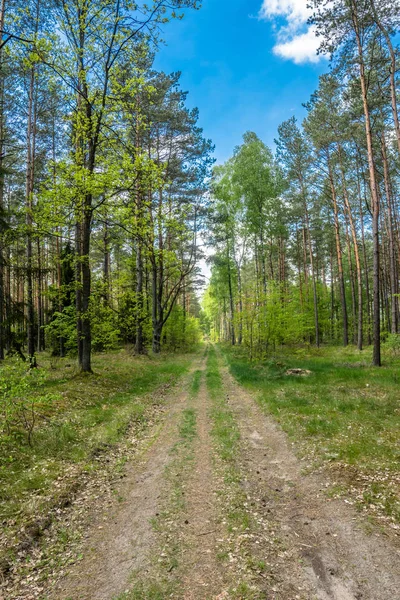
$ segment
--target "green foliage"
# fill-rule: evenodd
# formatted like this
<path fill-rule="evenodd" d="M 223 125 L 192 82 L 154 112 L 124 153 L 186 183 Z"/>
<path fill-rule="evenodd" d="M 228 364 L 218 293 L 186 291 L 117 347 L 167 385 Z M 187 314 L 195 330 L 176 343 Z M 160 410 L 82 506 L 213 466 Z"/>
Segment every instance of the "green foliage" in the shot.
<path fill-rule="evenodd" d="M 116 324 L 116 317 L 114 311 L 108 306 L 100 304 L 96 304 L 95 298 L 92 298 L 90 315 L 92 330 L 92 347 L 95 352 L 103 352 L 119 348 L 120 342 L 120 332 Z"/>
<path fill-rule="evenodd" d="M 179 349 L 191 351 L 197 348 L 202 339 L 202 334 L 199 319 L 186 315 L 182 307 L 180 306 L 175 306 L 172 311 L 170 316 L 164 328 L 164 343 L 163 345 L 165 349 L 175 351 Z"/>
<path fill-rule="evenodd" d="M 46 373 L 41 369 L 28 369 L 24 363 L 16 362 L 12 365 L 2 369 L 0 376 L 0 410 L 2 431 L 0 435 L 0 446 L 9 438 L 20 440 L 25 439 L 32 447 L 35 429 L 42 424 L 52 410 L 53 403 L 59 399 L 58 395 L 50 393 L 42 393 L 46 383 Z"/>
<path fill-rule="evenodd" d="M 102 352 L 117 349 L 120 343 L 120 332 L 118 328 L 116 314 L 111 308 L 104 304 L 100 298 L 99 294 L 94 294 L 91 299 L 89 315 L 92 331 L 92 347 L 95 352 Z M 53 319 L 45 328 L 48 340 L 50 344 L 55 345 L 56 340 L 63 339 L 66 351 L 70 355 L 75 355 L 77 351 L 76 310 L 75 306 L 66 306 L 62 312 L 56 311 L 53 316 Z"/>
<path fill-rule="evenodd" d="M 298 287 L 294 285 L 283 285 L 272 281 L 268 283 L 267 293 L 257 292 L 252 284 L 247 288 L 240 315 L 236 313 L 234 319 L 236 331 L 242 324 L 242 343 L 249 351 L 250 357 L 259 357 L 282 346 L 293 346 L 312 343 L 314 339 L 314 317 L 311 287 L 303 287 L 303 299 Z M 204 309 L 211 324 L 211 336 L 214 341 L 224 340 L 224 330 L 218 326 L 223 315 L 223 304 L 220 299 L 220 289 L 215 277 L 216 269 L 214 268 L 211 284 L 203 300 Z M 330 326 L 329 297 L 325 289 L 321 286 L 319 290 L 319 306 L 321 327 L 328 331 Z"/>
<path fill-rule="evenodd" d="M 145 598 L 148 600 L 165 600 L 166 597 L 171 597 L 175 590 L 174 584 L 167 580 L 160 582 L 142 583 L 144 582 L 136 583 L 129 592 L 125 592 L 116 599 L 118 600 L 142 600 Z"/>
<path fill-rule="evenodd" d="M 400 352 L 400 334 L 388 334 L 384 345 L 384 349 L 389 351 L 391 355 L 396 357 L 399 356 Z"/>
<path fill-rule="evenodd" d="M 118 316 L 114 310 L 105 303 L 102 286 L 98 285 L 92 293 L 90 301 L 89 316 L 91 324 L 92 344 L 93 351 L 102 352 L 117 349 L 120 343 L 120 331 L 118 327 Z"/>
<path fill-rule="evenodd" d="M 196 413 L 194 409 L 185 409 L 182 414 L 181 421 L 179 427 L 179 434 L 181 439 L 183 443 L 190 444 L 193 440 L 197 434 L 196 423 Z"/>
<path fill-rule="evenodd" d="M 0 183 L 14 190 L 8 212 L 0 211 L 2 249 L 8 248 L 10 239 L 10 259 L 22 275 L 18 291 L 11 290 L 11 298 L 2 298 L 5 316 L 14 329 L 27 331 L 31 354 L 44 348 L 41 326 L 45 325 L 46 341 L 52 345 L 54 354 L 78 354 L 80 368 L 91 373 L 90 352 L 116 349 L 120 343 L 143 339 L 139 352 L 145 352 L 156 338 L 160 347 L 161 331 L 175 303 L 180 303 L 183 291 L 190 288 L 197 258 L 196 237 L 204 207 L 212 148 L 198 124 L 198 110 L 186 107 L 186 93 L 180 89 L 180 74 L 157 72 L 154 65 L 159 25 L 180 16 L 180 9 L 199 7 L 195 0 L 149 2 L 67 1 L 60 3 L 29 3 L 24 7 L 12 2 L 4 19 L 16 36 L 6 40 L 7 48 L 2 51 L 2 73 L 7 79 L 0 117 L 5 135 L 1 143 Z M 198 341 L 197 325 L 188 319 L 184 336 L 176 322 L 171 326 L 169 347 L 193 347 Z M 33 303 L 30 292 L 21 302 L 20 289 L 29 288 L 30 272 L 38 282 L 33 294 L 51 300 Z M 21 119 L 17 112 L 16 96 L 28 108 Z M 29 259 L 22 250 L 29 237 Z M 15 143 L 17 139 L 26 139 L 29 147 Z M 26 171 L 31 177 L 26 192 Z M 78 347 L 75 330 L 82 336 Z M 18 321 L 13 310 L 18 308 L 20 314 Z M 15 156 L 5 151 L 15 147 Z"/>
<path fill-rule="evenodd" d="M 199 393 L 202 376 L 202 370 L 198 370 L 194 373 L 191 385 L 190 393 L 192 398 L 195 398 L 198 394 Z"/>
<path fill-rule="evenodd" d="M 138 307 L 138 302 L 139 296 L 135 291 L 127 290 L 121 296 L 118 303 L 119 308 L 118 313 L 118 320 L 117 327 L 120 332 L 121 339 L 126 342 L 131 343 L 135 343 L 136 328 L 138 317 L 141 318 L 141 323 L 145 345 L 147 346 L 151 343 L 152 331 L 152 324 L 150 315 L 145 304 L 140 311 Z"/>
<path fill-rule="evenodd" d="M 52 321 L 47 325 L 45 327 L 46 336 L 49 344 L 54 347 L 59 339 L 63 339 L 67 353 L 71 355 L 75 355 L 77 351 L 76 315 L 76 311 L 75 306 L 71 305 L 64 308 L 62 312 L 58 311 L 54 312 Z"/>

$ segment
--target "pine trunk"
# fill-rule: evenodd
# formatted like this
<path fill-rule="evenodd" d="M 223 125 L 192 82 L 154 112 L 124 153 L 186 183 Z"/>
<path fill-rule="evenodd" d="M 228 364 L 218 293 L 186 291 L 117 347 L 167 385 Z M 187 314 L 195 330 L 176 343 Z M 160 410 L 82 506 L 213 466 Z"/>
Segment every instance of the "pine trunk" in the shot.
<path fill-rule="evenodd" d="M 363 50 L 355 0 L 351 0 L 352 16 L 358 51 L 360 82 L 361 86 L 366 135 L 372 206 L 373 259 L 373 362 L 374 366 L 381 366 L 380 313 L 380 257 L 379 234 L 379 195 L 376 177 L 375 157 L 373 145 L 371 119 L 368 100 L 368 95 Z"/>
<path fill-rule="evenodd" d="M 341 304 L 342 308 L 343 330 L 343 346 L 347 348 L 348 342 L 348 318 L 346 296 L 343 268 L 342 250 L 341 246 L 339 216 L 336 191 L 330 160 L 328 156 L 328 161 L 329 175 L 332 199 L 334 216 L 334 226 L 335 234 L 336 252 L 338 269 L 339 285 Z"/>

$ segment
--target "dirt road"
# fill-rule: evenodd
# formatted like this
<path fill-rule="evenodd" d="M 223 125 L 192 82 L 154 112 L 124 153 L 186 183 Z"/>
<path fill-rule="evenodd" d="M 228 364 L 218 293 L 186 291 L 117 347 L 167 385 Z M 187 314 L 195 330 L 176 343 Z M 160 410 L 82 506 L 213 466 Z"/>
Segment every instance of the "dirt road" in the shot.
<path fill-rule="evenodd" d="M 40 594 L 26 586 L 13 599 L 44 598 L 51 600 L 159 600 L 170 598 L 185 600 L 313 600 L 394 600 L 400 597 L 400 543 L 393 534 L 375 529 L 343 501 L 329 499 L 324 491 L 326 482 L 321 475 L 305 475 L 303 466 L 283 433 L 270 417 L 261 412 L 254 399 L 233 381 L 221 356 L 210 346 L 204 357 L 197 362 L 178 394 L 171 395 L 162 423 L 148 448 L 136 459 L 126 465 L 126 477 L 116 490 L 113 501 L 94 514 L 79 550 L 80 559 L 66 572 L 52 577 Z M 214 367 L 214 381 L 210 375 L 211 363 Z"/>

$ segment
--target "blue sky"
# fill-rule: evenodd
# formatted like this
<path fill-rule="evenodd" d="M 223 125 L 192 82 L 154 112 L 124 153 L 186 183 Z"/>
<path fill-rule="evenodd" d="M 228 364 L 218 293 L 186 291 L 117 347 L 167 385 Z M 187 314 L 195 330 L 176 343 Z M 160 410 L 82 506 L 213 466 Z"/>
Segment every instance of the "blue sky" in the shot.
<path fill-rule="evenodd" d="M 161 47 L 156 60 L 156 67 L 167 72 L 182 71 L 181 85 L 183 89 L 189 92 L 188 103 L 190 107 L 197 106 L 200 111 L 200 125 L 204 130 L 205 136 L 211 138 L 216 146 L 215 155 L 218 162 L 226 160 L 247 130 L 255 131 L 268 145 L 272 146 L 279 123 L 295 115 L 301 120 L 304 114 L 301 104 L 308 99 L 317 86 L 319 75 L 328 69 L 326 59 L 318 60 L 315 53 L 316 42 L 310 27 L 306 24 L 307 12 L 307 0 L 204 0 L 200 11 L 187 11 L 183 21 L 173 21 L 165 27 L 163 35 L 166 45 Z"/>

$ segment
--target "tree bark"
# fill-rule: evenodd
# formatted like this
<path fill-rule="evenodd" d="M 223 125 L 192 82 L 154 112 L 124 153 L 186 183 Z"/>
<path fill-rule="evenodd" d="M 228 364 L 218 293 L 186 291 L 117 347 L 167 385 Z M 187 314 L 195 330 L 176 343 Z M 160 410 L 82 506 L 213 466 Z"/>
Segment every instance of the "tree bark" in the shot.
<path fill-rule="evenodd" d="M 353 25 L 358 49 L 359 69 L 365 124 L 367 147 L 372 209 L 373 251 L 373 366 L 381 366 L 380 315 L 380 258 L 379 235 L 379 213 L 380 209 L 379 194 L 376 178 L 375 156 L 374 151 L 372 135 L 372 129 L 365 70 L 364 55 L 358 18 L 357 8 L 355 0 L 351 0 L 351 6 Z"/>
<path fill-rule="evenodd" d="M 391 334 L 396 334 L 398 330 L 398 282 L 396 264 L 396 260 L 394 234 L 392 200 L 392 193 L 391 189 L 389 167 L 387 153 L 386 142 L 384 133 L 382 133 L 381 139 L 383 164 L 384 168 L 384 177 L 385 191 L 387 203 L 388 232 L 389 250 L 390 297 L 391 329 Z"/>
<path fill-rule="evenodd" d="M 396 137 L 399 154 L 400 154 L 400 126 L 397 102 L 397 88 L 396 81 L 397 65 L 396 54 L 388 31 L 384 26 L 380 19 L 376 9 L 375 0 L 370 0 L 374 21 L 384 37 L 390 56 L 390 85 L 391 105 L 394 125 L 395 127 Z"/>
<path fill-rule="evenodd" d="M 136 354 L 144 354 L 143 324 L 143 312 L 144 308 L 143 295 L 143 262 L 141 241 L 139 239 L 137 243 L 136 266 L 136 328 L 135 351 Z"/>
<path fill-rule="evenodd" d="M 304 182 L 302 177 L 300 174 L 300 181 L 302 193 L 304 210 L 305 212 L 305 219 L 307 239 L 309 251 L 309 257 L 311 272 L 313 291 L 314 320 L 315 332 L 315 344 L 318 348 L 320 345 L 319 320 L 317 286 L 314 264 L 314 260 L 311 239 L 310 225 L 306 194 L 304 186 Z"/>
<path fill-rule="evenodd" d="M 27 138 L 26 186 L 26 218 L 27 234 L 26 241 L 27 245 L 26 252 L 26 257 L 27 263 L 26 268 L 27 290 L 27 334 L 28 356 L 33 367 L 35 363 L 34 305 L 33 292 L 33 259 L 32 236 L 33 219 L 32 212 L 33 208 L 34 174 L 34 152 L 35 141 L 34 104 L 35 69 L 33 66 L 30 71 L 28 107 Z"/>
<path fill-rule="evenodd" d="M 37 347 L 38 353 L 45 350 L 44 324 L 43 305 L 43 291 L 42 272 L 42 268 L 41 245 L 39 237 L 37 239 L 37 255 L 38 253 L 37 262 L 38 266 L 37 277 Z"/>
<path fill-rule="evenodd" d="M 357 312 L 356 299 L 355 280 L 353 266 L 352 251 L 350 238 L 349 233 L 349 229 L 348 216 L 346 211 L 345 215 L 346 225 L 346 243 L 348 259 L 348 263 L 350 283 L 351 288 L 352 308 L 353 334 L 353 341 L 355 345 L 357 342 Z"/>
<path fill-rule="evenodd" d="M 107 215 L 106 213 L 105 217 L 103 235 L 103 251 L 104 255 L 103 260 L 103 279 L 104 291 L 103 293 L 104 305 L 108 307 L 110 303 L 110 264 L 109 233 Z"/>
<path fill-rule="evenodd" d="M 241 266 L 240 264 L 237 264 L 238 289 L 239 312 L 239 324 L 238 341 L 238 345 L 242 345 L 243 333 L 243 306 L 242 289 Z"/>
<path fill-rule="evenodd" d="M 235 313 L 234 312 L 234 306 L 233 289 L 232 285 L 231 266 L 231 262 L 229 248 L 229 243 L 227 243 L 227 259 L 228 281 L 229 299 L 231 316 L 230 321 L 231 343 L 233 347 L 236 342 L 236 337 L 235 333 L 234 320 Z"/>
<path fill-rule="evenodd" d="M 0 211 L 4 214 L 4 187 L 5 183 L 4 168 L 4 145 L 5 125 L 4 96 L 4 60 L 3 49 L 0 49 Z M 4 256 L 3 239 L 0 237 L 0 360 L 4 360 L 5 332 L 4 322 L 6 301 L 5 298 L 5 263 Z M 1 0 L 0 7 L 0 30 L 3 31 L 5 22 L 5 0 Z"/>
<path fill-rule="evenodd" d="M 81 368 L 82 372 L 92 373 L 91 362 L 91 350 L 92 342 L 91 338 L 90 307 L 91 281 L 91 273 L 89 256 L 90 248 L 91 224 L 92 213 L 91 209 L 92 201 L 91 195 L 89 193 L 85 199 L 85 207 L 82 228 L 82 242 L 81 271 L 82 276 L 81 313 L 81 325 L 82 343 Z"/>
<path fill-rule="evenodd" d="M 330 159 L 328 155 L 328 162 L 329 176 L 333 206 L 334 220 L 335 239 L 339 281 L 340 299 L 341 299 L 343 326 L 343 346 L 347 348 L 348 342 L 348 318 L 346 296 L 343 268 L 342 250 L 341 246 L 339 216 L 336 191 L 333 175 Z"/>
<path fill-rule="evenodd" d="M 342 179 L 343 192 L 347 214 L 349 221 L 353 243 L 355 258 L 357 278 L 358 302 L 357 338 L 357 348 L 361 351 L 363 347 L 363 290 L 362 273 L 360 256 L 357 235 L 356 229 L 351 208 L 347 187 L 344 167 L 342 155 L 342 149 L 340 143 L 338 143 L 338 147 L 339 161 Z"/>

